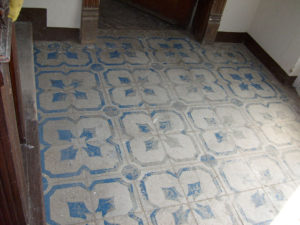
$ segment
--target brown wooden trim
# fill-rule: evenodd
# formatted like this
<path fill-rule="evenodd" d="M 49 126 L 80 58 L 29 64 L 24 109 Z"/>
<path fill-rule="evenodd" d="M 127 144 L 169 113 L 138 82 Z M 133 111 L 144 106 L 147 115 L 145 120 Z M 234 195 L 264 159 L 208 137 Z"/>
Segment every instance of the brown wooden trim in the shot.
<path fill-rule="evenodd" d="M 281 67 L 254 39 L 247 33 L 244 40 L 244 43 L 249 50 L 263 63 L 278 80 L 282 83 L 288 85 L 292 85 L 292 84 L 296 78 L 296 76 L 289 76 Z"/>
<path fill-rule="evenodd" d="M 9 221 L 12 221 L 11 225 L 17 224 L 24 225 L 26 224 L 25 217 L 27 210 L 26 187 L 24 178 L 25 178 L 21 151 L 16 122 L 15 112 L 12 92 L 11 89 L 11 84 L 8 63 L 4 64 L 1 64 L 1 73 L 4 78 L 4 84 L 0 89 L 0 167 L 1 187 L 0 185 L 1 192 L 6 196 L 1 196 L 0 211 L 4 211 L 2 215 L 6 218 L 11 218 L 4 223 L 10 225 Z"/>
<path fill-rule="evenodd" d="M 213 3 L 213 1 L 209 0 L 205 0 L 201 1 L 199 0 L 197 6 L 197 7 L 192 25 L 192 31 L 194 34 L 196 39 L 201 42 L 203 40 L 208 24 L 210 13 Z"/>
<path fill-rule="evenodd" d="M 24 133 L 26 142 L 22 146 L 23 159 L 25 171 L 25 176 L 27 187 L 27 197 L 29 202 L 27 219 L 28 224 L 33 225 L 41 225 L 45 224 L 44 205 L 43 196 L 42 179 L 40 155 L 39 142 L 36 97 L 35 75 L 34 70 L 33 48 L 32 33 L 32 28 L 31 23 L 24 22 L 16 24 L 16 42 L 18 46 L 18 54 L 20 72 L 21 90 L 23 105 L 23 115 L 25 123 L 25 133 Z"/>
<path fill-rule="evenodd" d="M 245 39 L 247 34 L 246 32 L 218 32 L 216 38 L 215 42 L 225 42 L 236 43 L 240 43 L 244 42 Z"/>
<path fill-rule="evenodd" d="M 22 8 L 20 14 L 18 18 L 18 21 L 27 22 L 31 22 L 33 27 L 33 36 L 34 40 L 43 40 L 46 38 L 45 35 L 45 31 L 47 27 L 47 9 L 43 8 Z"/>
<path fill-rule="evenodd" d="M 196 39 L 201 42 L 204 43 L 212 43 L 215 41 L 218 31 L 219 26 L 220 24 L 223 11 L 226 4 L 226 0 L 199 0 L 197 6 L 196 11 L 192 25 L 192 31 L 194 34 Z"/>
<path fill-rule="evenodd" d="M 242 43 L 261 61 L 278 80 L 282 83 L 288 85 L 292 85 L 296 78 L 296 76 L 289 76 L 273 58 L 257 43 L 253 37 L 247 33 L 233 32 L 218 32 L 216 39 L 217 42 L 223 42 Z"/>
<path fill-rule="evenodd" d="M 79 40 L 79 36 L 80 30 L 75 28 L 60 28 L 48 27 L 44 32 L 44 33 L 39 40 L 50 41 L 73 41 L 78 42 Z"/>
<path fill-rule="evenodd" d="M 99 6 L 100 0 L 83 0 L 83 7 L 86 8 L 99 8 Z"/>
<path fill-rule="evenodd" d="M 95 42 L 96 40 L 98 30 L 99 10 L 99 1 L 101 0 L 83 0 L 82 6 L 81 17 L 80 37 L 80 41 L 82 44 L 86 44 Z"/>
<path fill-rule="evenodd" d="M 20 75 L 18 59 L 17 52 L 16 35 L 15 30 L 15 26 L 13 23 L 12 30 L 11 53 L 11 59 L 9 63 L 10 72 L 11 78 L 11 82 L 13 94 L 15 110 L 16 112 L 16 116 L 18 129 L 20 142 L 23 143 L 25 142 L 25 123 L 23 115 L 24 115 L 23 110 L 21 87 Z"/>

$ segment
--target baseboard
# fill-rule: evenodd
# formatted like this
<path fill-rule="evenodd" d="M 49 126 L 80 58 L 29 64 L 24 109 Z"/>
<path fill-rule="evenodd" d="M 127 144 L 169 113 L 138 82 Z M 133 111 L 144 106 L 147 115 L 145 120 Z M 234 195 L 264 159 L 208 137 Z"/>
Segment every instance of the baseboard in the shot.
<path fill-rule="evenodd" d="M 33 30 L 33 40 L 48 41 L 74 41 L 78 42 L 79 40 L 79 29 L 71 28 L 57 28 L 47 27 L 47 9 L 41 8 L 22 8 L 18 21 L 29 22 L 33 23 L 32 24 Z"/>
<path fill-rule="evenodd" d="M 216 39 L 216 42 L 223 42 L 242 43 L 261 61 L 278 80 L 282 83 L 286 85 L 292 85 L 292 84 L 296 78 L 296 76 L 289 76 L 273 58 L 257 43 L 253 37 L 247 33 L 239 32 L 218 32 Z"/>
<path fill-rule="evenodd" d="M 245 39 L 247 34 L 246 32 L 218 32 L 216 38 L 215 42 L 225 42 L 236 43 L 240 43 L 244 42 Z"/>
<path fill-rule="evenodd" d="M 46 29 L 38 40 L 51 41 L 72 41 L 79 42 L 80 29 L 72 28 L 63 28 L 51 27 L 47 27 Z"/>

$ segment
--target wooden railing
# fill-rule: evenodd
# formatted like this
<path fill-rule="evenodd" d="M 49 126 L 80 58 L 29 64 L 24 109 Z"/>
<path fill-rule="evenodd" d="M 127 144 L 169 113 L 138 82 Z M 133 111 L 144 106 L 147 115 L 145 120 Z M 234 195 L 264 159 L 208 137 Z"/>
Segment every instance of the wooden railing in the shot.
<path fill-rule="evenodd" d="M 7 225 L 40 225 L 45 224 L 44 219 L 44 211 L 42 195 L 41 173 L 39 151 L 39 147 L 37 127 L 38 127 L 37 120 L 33 113 L 26 108 L 36 106 L 27 104 L 32 101 L 28 98 L 32 98 L 35 94 L 29 96 L 22 92 L 22 86 L 19 67 L 15 28 L 14 25 L 8 17 L 8 0 L 0 0 L 0 224 Z"/>

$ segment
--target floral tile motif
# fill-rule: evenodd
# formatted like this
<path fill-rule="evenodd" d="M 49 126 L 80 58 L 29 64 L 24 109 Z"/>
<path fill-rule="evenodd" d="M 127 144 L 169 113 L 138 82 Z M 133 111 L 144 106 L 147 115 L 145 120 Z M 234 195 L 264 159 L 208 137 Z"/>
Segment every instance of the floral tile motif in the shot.
<path fill-rule="evenodd" d="M 247 190 L 257 188 L 261 186 L 257 180 L 255 176 L 255 175 L 247 164 L 243 159 L 237 158 L 239 159 L 226 160 L 222 161 L 219 167 L 218 168 L 218 173 L 219 173 L 224 184 L 225 189 L 230 193 L 234 192 L 238 192 Z"/>
<path fill-rule="evenodd" d="M 74 46 L 74 44 L 72 44 L 61 42 L 45 42 L 47 43 L 40 42 L 35 43 L 34 54 L 35 65 L 43 68 L 52 67 L 60 67 L 64 65 L 71 67 L 81 67 L 90 65 L 92 62 L 92 58 L 89 52 L 87 47 L 78 46 Z"/>
<path fill-rule="evenodd" d="M 238 150 L 243 151 L 254 151 L 260 149 L 261 145 L 260 139 L 256 135 L 255 131 L 248 127 L 246 121 L 238 108 L 231 106 L 220 106 L 215 108 L 194 107 L 188 112 L 188 116 L 196 129 L 201 131 L 200 135 L 203 140 L 207 150 L 217 156 L 226 155 L 231 155 L 236 154 Z"/>
<path fill-rule="evenodd" d="M 149 220 L 151 225 L 163 225 L 167 224 L 170 225 L 185 225 L 196 224 L 196 222 L 192 214 L 191 210 L 188 206 L 184 204 L 184 205 L 166 208 L 160 208 L 149 212 Z"/>
<path fill-rule="evenodd" d="M 299 133 L 300 125 L 299 121 L 297 121 L 297 117 L 295 113 L 287 105 L 280 102 L 270 102 L 272 103 L 264 104 L 260 103 L 250 104 L 246 106 L 247 111 L 250 116 L 261 126 L 261 129 L 269 141 L 274 144 L 280 146 L 292 145 L 296 140 L 296 144 L 300 142 L 300 137 Z"/>
<path fill-rule="evenodd" d="M 292 183 L 286 183 L 282 184 L 279 184 L 264 188 L 264 189 L 268 196 L 271 200 L 273 204 L 279 212 L 282 210 L 285 205 L 296 190 L 297 188 L 297 186 Z"/>
<path fill-rule="evenodd" d="M 103 64 L 112 66 L 115 65 L 122 65 L 126 64 L 135 65 L 146 65 L 150 60 L 146 51 L 142 43 L 139 39 L 123 37 L 99 37 L 97 42 L 98 46 L 96 53 L 98 61 Z"/>
<path fill-rule="evenodd" d="M 140 107 L 145 103 L 151 106 L 155 106 L 166 105 L 170 102 L 170 97 L 168 92 L 161 84 L 161 79 L 158 73 L 152 69 L 143 69 L 135 70 L 132 72 L 126 69 L 110 69 L 104 72 L 104 76 L 107 85 L 113 87 L 108 90 L 112 103 L 118 107 L 123 108 Z"/>
<path fill-rule="evenodd" d="M 272 221 L 275 217 L 277 213 L 276 209 L 273 206 L 270 200 L 263 190 L 259 189 L 257 190 L 240 193 L 235 195 L 233 202 L 234 206 L 236 209 L 242 220 L 243 224 L 250 225 L 255 225 L 259 224 L 270 225 Z"/>
<path fill-rule="evenodd" d="M 48 224 L 52 225 L 61 224 L 72 224 L 91 221 L 95 217 L 99 219 L 107 218 L 116 216 L 127 215 L 130 217 L 134 217 L 134 212 L 139 210 L 133 190 L 133 186 L 119 179 L 105 179 L 103 180 L 96 180 L 88 187 L 81 183 L 74 183 L 57 185 L 53 186 L 49 192 L 45 196 L 46 219 Z"/>
<path fill-rule="evenodd" d="M 159 38 L 153 37 L 155 38 L 151 38 L 147 39 L 147 43 L 150 48 L 151 50 L 152 48 L 152 53 L 155 58 L 157 61 L 166 64 L 177 64 L 181 63 L 190 64 L 198 64 L 202 62 L 202 58 L 194 51 L 193 47 L 188 40 L 181 38 Z"/>
<path fill-rule="evenodd" d="M 191 167 L 179 168 L 177 174 L 180 183 L 181 183 L 184 192 L 189 202 L 193 202 L 210 198 L 213 198 L 225 194 L 220 182 L 216 175 L 212 169 L 198 166 L 196 167 Z"/>
<path fill-rule="evenodd" d="M 202 45 L 178 32 L 106 31 L 99 35 L 95 44 L 84 46 L 76 43 L 56 42 L 36 42 L 34 50 L 43 187 L 47 221 L 47 225 L 181 225 L 185 224 L 226 225 L 239 225 L 243 224 L 268 225 L 293 193 L 300 180 L 300 157 L 299 114 L 296 98 L 272 78 L 262 65 L 242 45 L 218 43 L 211 45 Z"/>
<path fill-rule="evenodd" d="M 146 225 L 147 223 L 147 221 L 145 217 L 142 213 L 129 213 L 128 216 L 119 216 L 111 218 L 108 218 L 104 220 L 101 220 L 97 221 L 96 225 Z"/>
<path fill-rule="evenodd" d="M 83 111 L 100 110 L 105 104 L 103 96 L 102 91 L 100 91 L 100 81 L 97 74 L 93 73 L 89 71 L 81 70 L 72 70 L 68 72 L 58 71 L 42 71 L 36 75 L 37 95 L 37 104 L 39 110 L 45 113 L 52 113 L 67 112 L 71 108 Z"/>
<path fill-rule="evenodd" d="M 130 155 L 131 160 L 139 164 L 144 167 L 149 166 L 165 164 L 167 159 L 170 159 L 175 162 L 195 160 L 200 153 L 195 141 L 194 137 L 186 133 L 187 125 L 180 113 L 174 111 L 158 110 L 154 110 L 150 115 L 142 111 L 125 112 L 120 118 L 120 123 L 123 130 L 123 134 L 127 135 L 126 146 L 127 150 Z"/>
<path fill-rule="evenodd" d="M 245 56 L 238 50 L 231 47 L 227 47 L 219 46 L 213 45 L 215 46 L 206 46 L 208 47 L 204 49 L 203 48 L 202 53 L 211 63 L 216 64 L 230 64 L 228 63 L 237 64 L 246 64 L 247 62 L 247 60 Z"/>
<path fill-rule="evenodd" d="M 253 99 L 259 97 L 268 99 L 273 98 L 277 96 L 275 89 L 267 82 L 263 74 L 259 71 L 255 70 L 250 67 L 239 67 L 235 68 L 231 67 L 220 67 L 218 70 L 220 75 L 227 83 L 228 88 L 232 93 L 238 97 L 245 99 Z"/>
<path fill-rule="evenodd" d="M 222 198 L 217 198 L 193 203 L 191 206 L 198 224 L 213 225 L 224 225 L 222 224 L 231 225 L 240 225 L 242 224 L 239 219 L 235 211 L 232 206 L 230 199 L 227 197 L 220 197 Z"/>
<path fill-rule="evenodd" d="M 186 202 L 185 194 L 184 193 L 179 182 L 177 174 L 170 170 L 161 170 L 155 171 L 145 172 L 139 182 L 139 189 L 141 197 L 142 205 L 145 210 L 151 210 L 166 207 L 179 205 Z"/>
<path fill-rule="evenodd" d="M 213 72 L 205 68 L 195 68 L 187 70 L 185 69 L 180 68 L 176 69 L 167 69 L 165 72 L 168 78 L 171 82 L 174 88 L 176 94 L 178 98 L 188 104 L 191 103 L 203 102 L 204 100 L 215 101 L 223 101 L 227 99 L 227 95 L 223 87 L 219 84 L 217 79 Z"/>
<path fill-rule="evenodd" d="M 69 118 L 51 118 L 47 119 L 40 124 L 40 138 L 41 142 L 45 147 L 41 152 L 42 168 L 43 172 L 49 176 L 55 178 L 63 178 L 73 176 L 77 176 L 81 174 L 83 170 L 87 170 L 92 174 L 96 174 L 105 173 L 117 169 L 122 162 L 122 158 L 119 145 L 114 142 L 114 134 L 112 124 L 110 120 L 100 116 L 98 117 L 83 117 L 76 121 Z"/>
<path fill-rule="evenodd" d="M 294 179 L 299 179 L 300 177 L 300 153 L 299 149 L 297 149 L 288 151 L 282 153 L 282 159 L 285 164 L 288 168 L 292 175 Z"/>
<path fill-rule="evenodd" d="M 260 183 L 264 185 L 269 185 L 281 183 L 285 182 L 289 180 L 289 178 L 284 171 L 279 161 L 275 158 L 271 157 L 267 155 L 260 155 L 262 156 L 258 156 L 252 157 L 248 159 L 248 163 L 250 167 L 255 174 Z"/>

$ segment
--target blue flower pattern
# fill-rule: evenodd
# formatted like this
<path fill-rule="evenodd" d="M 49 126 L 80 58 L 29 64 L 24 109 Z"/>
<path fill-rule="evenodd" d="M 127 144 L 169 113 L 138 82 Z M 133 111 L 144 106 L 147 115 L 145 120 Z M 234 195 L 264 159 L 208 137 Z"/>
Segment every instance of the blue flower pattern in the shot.
<path fill-rule="evenodd" d="M 141 225 L 149 223 L 155 225 L 170 223 L 176 225 L 195 224 L 239 224 L 239 218 L 246 224 L 270 224 L 275 212 L 269 196 L 255 185 L 253 171 L 267 184 L 287 182 L 276 152 L 280 148 L 292 147 L 297 150 L 300 138 L 297 132 L 300 128 L 299 115 L 289 102 L 283 91 L 269 78 L 244 49 L 232 44 L 201 45 L 185 37 L 131 37 L 115 36 L 99 36 L 96 44 L 87 46 L 61 42 L 36 42 L 34 50 L 41 153 L 46 220 L 48 225 L 69 224 L 102 224 L 106 225 L 135 224 Z M 295 149 L 282 153 L 283 162 L 294 177 L 300 177 Z M 248 170 L 243 171 L 237 179 L 230 179 L 236 175 L 227 169 L 236 166 L 232 160 L 223 161 L 222 157 L 244 157 Z M 246 152 L 256 152 L 264 163 L 261 167 L 247 156 Z M 260 155 L 269 144 L 273 146 L 272 158 Z M 272 201 L 283 201 L 286 193 L 279 190 Z M 232 195 L 232 200 L 225 196 L 226 191 Z M 257 210 L 256 214 L 250 213 Z"/>

